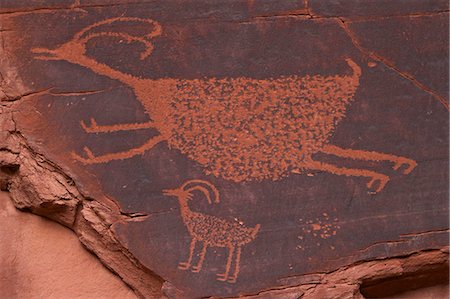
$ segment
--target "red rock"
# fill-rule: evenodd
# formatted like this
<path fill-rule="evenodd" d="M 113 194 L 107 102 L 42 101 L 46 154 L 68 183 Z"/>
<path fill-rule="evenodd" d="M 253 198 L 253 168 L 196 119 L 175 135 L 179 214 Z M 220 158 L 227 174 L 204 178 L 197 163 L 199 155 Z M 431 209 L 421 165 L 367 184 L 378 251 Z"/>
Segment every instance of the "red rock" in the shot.
<path fill-rule="evenodd" d="M 413 1 L 407 6 L 401 1 L 385 1 L 374 5 L 362 0 L 340 1 L 217 1 L 77 1 L 38 1 L 32 6 L 19 1 L 0 0 L 2 51 L 0 64 L 2 105 L 0 145 L 1 187 L 9 190 L 16 206 L 45 216 L 75 230 L 81 241 L 141 296 L 199 297 L 251 295 L 320 297 L 359 297 L 361 283 L 366 291 L 385 280 L 416 271 L 422 273 L 446 263 L 446 254 L 440 251 L 448 242 L 448 7 L 443 1 Z"/>
<path fill-rule="evenodd" d="M 74 233 L 60 225 L 43 218 L 16 210 L 6 192 L 0 192 L 0 298 L 115 298 L 126 299 L 137 298 L 133 291 L 126 286 L 121 279 L 113 274 L 100 263 L 97 258 L 83 248 Z"/>

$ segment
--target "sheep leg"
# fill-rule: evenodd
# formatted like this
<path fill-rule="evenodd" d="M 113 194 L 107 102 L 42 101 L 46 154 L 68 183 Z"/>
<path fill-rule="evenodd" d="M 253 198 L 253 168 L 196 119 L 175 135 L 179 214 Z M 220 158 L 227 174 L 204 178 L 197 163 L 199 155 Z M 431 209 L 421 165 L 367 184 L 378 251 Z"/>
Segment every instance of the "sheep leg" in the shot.
<path fill-rule="evenodd" d="M 234 246 L 230 246 L 229 249 L 228 259 L 227 260 L 225 272 L 221 274 L 217 274 L 218 277 L 217 280 L 222 281 L 227 281 L 232 261 L 232 258 L 234 254 L 234 251 L 235 247 Z"/>
<path fill-rule="evenodd" d="M 192 268 L 192 272 L 197 273 L 202 269 L 202 267 L 205 257 L 207 249 L 207 244 L 203 242 L 203 245 L 202 250 L 200 254 L 200 258 L 197 265 L 193 267 Z"/>
<path fill-rule="evenodd" d="M 94 118 L 90 118 L 90 123 L 88 126 L 84 121 L 80 121 L 80 124 L 84 131 L 88 133 L 108 133 L 122 131 L 126 131 L 137 130 L 142 129 L 155 128 L 155 124 L 151 121 L 150 121 L 143 123 L 115 124 L 117 125 L 98 125 Z"/>
<path fill-rule="evenodd" d="M 195 249 L 196 242 L 197 240 L 193 238 L 191 241 L 188 260 L 187 262 L 180 262 L 178 266 L 178 269 L 185 270 L 189 269 L 189 268 L 191 265 L 192 260 L 194 251 Z"/>
<path fill-rule="evenodd" d="M 160 135 L 158 135 L 148 140 L 147 142 L 140 146 L 126 151 L 108 154 L 97 156 L 96 157 L 88 147 L 84 147 L 84 150 L 87 156 L 87 158 L 81 156 L 74 152 L 71 153 L 72 157 L 76 160 L 84 164 L 95 164 L 106 163 L 115 160 L 122 160 L 126 159 L 142 154 L 146 151 L 152 148 L 157 144 L 161 142 L 166 140 L 166 138 Z"/>
<path fill-rule="evenodd" d="M 233 275 L 228 279 L 228 282 L 233 283 L 235 283 L 237 279 L 239 272 L 240 268 L 240 264 L 241 248 L 239 245 L 237 248 L 235 263 L 235 267 Z"/>
<path fill-rule="evenodd" d="M 379 182 L 378 188 L 374 192 L 380 192 L 385 186 L 389 180 L 389 177 L 383 174 L 368 170 L 362 169 L 346 168 L 342 167 L 338 167 L 334 165 L 317 161 L 314 161 L 310 159 L 310 160 L 304 162 L 303 168 L 314 170 L 319 170 L 331 173 L 336 175 L 340 175 L 362 177 L 367 177 L 371 179 L 367 184 L 367 188 L 371 188 L 375 182 Z"/>
<path fill-rule="evenodd" d="M 321 152 L 328 154 L 346 158 L 356 159 L 370 161 L 389 161 L 394 163 L 393 169 L 396 170 L 400 169 L 404 165 L 408 166 L 403 170 L 403 174 L 408 174 L 418 165 L 414 160 L 403 157 L 382 153 L 370 151 L 357 150 L 340 148 L 340 147 L 333 145 L 326 145 L 322 148 Z"/>

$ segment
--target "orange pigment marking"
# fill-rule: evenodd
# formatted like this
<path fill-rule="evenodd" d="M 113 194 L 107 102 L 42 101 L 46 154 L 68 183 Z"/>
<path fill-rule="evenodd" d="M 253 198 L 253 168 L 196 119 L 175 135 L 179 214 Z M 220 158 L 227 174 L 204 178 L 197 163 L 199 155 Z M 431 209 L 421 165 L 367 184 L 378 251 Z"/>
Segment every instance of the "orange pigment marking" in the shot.
<path fill-rule="evenodd" d="M 121 152 L 96 156 L 86 147 L 87 158 L 74 153 L 72 157 L 85 164 L 106 163 L 113 160 L 126 159 L 143 153 L 162 141 L 166 141 L 169 147 L 176 149 L 203 166 L 205 173 L 236 182 L 248 181 L 277 180 L 287 176 L 292 172 L 301 173 L 309 169 L 317 169 L 340 175 L 370 177 L 369 187 L 375 181 L 380 181 L 379 192 L 389 180 L 387 176 L 366 170 L 339 168 L 332 165 L 311 161 L 313 153 L 322 152 L 355 159 L 382 161 L 393 161 L 396 165 L 408 164 L 405 174 L 410 172 L 417 164 L 412 160 L 396 156 L 371 152 L 346 150 L 326 144 L 336 126 L 345 115 L 347 107 L 352 100 L 359 85 L 361 69 L 351 58 L 345 59 L 352 71 L 351 75 L 322 76 L 318 75 L 300 77 L 295 75 L 264 79 L 256 79 L 244 77 L 230 78 L 205 78 L 188 80 L 167 78 L 155 79 L 143 79 L 112 68 L 86 55 L 86 46 L 89 40 L 104 37 L 125 39 L 128 43 L 137 42 L 143 44 L 145 49 L 141 54 L 141 59 L 148 57 L 154 48 L 150 40 L 162 34 L 162 27 L 155 21 L 147 19 L 118 17 L 95 23 L 78 32 L 70 41 L 53 50 L 40 48 L 33 49 L 34 53 L 43 54 L 35 58 L 45 60 L 64 60 L 87 68 L 98 74 L 120 81 L 133 89 L 136 96 L 152 120 L 141 124 L 121 124 L 105 126 L 98 125 L 93 118 L 90 125 L 80 122 L 86 133 L 101 133 L 148 128 L 159 130 L 160 135 L 152 138 L 140 147 Z M 118 32 L 91 32 L 116 22 L 138 22 L 149 26 L 149 33 L 143 36 L 135 36 Z"/>
<path fill-rule="evenodd" d="M 192 180 L 183 184 L 180 188 L 167 190 L 163 190 L 165 195 L 178 197 L 182 219 L 192 239 L 191 241 L 188 260 L 179 264 L 179 269 L 184 270 L 191 268 L 194 251 L 197 242 L 201 241 L 203 244 L 198 263 L 192 267 L 192 272 L 200 272 L 202 268 L 206 253 L 208 247 L 222 247 L 229 250 L 224 274 L 218 274 L 218 280 L 232 283 L 236 282 L 239 272 L 240 267 L 241 247 L 253 241 L 260 229 L 260 223 L 252 228 L 245 227 L 243 223 L 237 220 L 233 222 L 212 216 L 190 210 L 187 202 L 194 197 L 193 190 L 199 191 L 205 195 L 209 203 L 212 203 L 211 197 L 217 204 L 219 201 L 219 193 L 216 187 L 207 181 L 199 180 Z M 230 277 L 230 271 L 233 260 L 235 256 L 234 263 L 235 267 L 232 275 Z"/>
<path fill-rule="evenodd" d="M 381 191 L 385 186 L 389 180 L 389 177 L 386 175 L 378 173 L 373 171 L 362 169 L 353 169 L 342 167 L 338 167 L 334 165 L 317 161 L 310 160 L 307 165 L 309 169 L 319 170 L 328 172 L 333 174 L 349 176 L 366 177 L 370 178 L 370 180 L 367 184 L 367 187 L 371 189 L 375 182 L 379 182 L 378 187 L 375 192 Z"/>
<path fill-rule="evenodd" d="M 332 154 L 339 157 L 355 159 L 361 160 L 376 161 L 378 162 L 383 161 L 390 161 L 394 163 L 393 169 L 396 170 L 400 169 L 403 165 L 407 166 L 402 173 L 409 174 L 418 164 L 413 160 L 403 157 L 387 154 L 370 151 L 366 151 L 349 149 L 345 149 L 332 145 L 326 144 L 320 151 L 327 154 Z"/>
<path fill-rule="evenodd" d="M 338 225 L 338 218 L 330 219 L 327 213 L 323 213 L 323 218 L 322 216 L 318 217 L 314 220 L 309 220 L 303 223 L 307 225 L 301 224 L 303 233 L 310 235 L 316 238 L 327 239 L 337 235 L 337 231 L 340 229 L 340 225 Z M 297 237 L 299 240 L 303 240 L 305 238 L 301 235 Z M 303 246 L 299 245 L 298 244 L 297 248 L 303 250 Z M 320 246 L 320 242 L 318 242 L 317 245 Z M 303 222 L 302 218 L 300 221 Z"/>
<path fill-rule="evenodd" d="M 316 230 L 320 230 L 321 229 L 321 225 L 319 224 L 311 224 L 312 228 L 312 229 L 316 231 Z"/>
<path fill-rule="evenodd" d="M 102 132 L 103 133 L 112 132 L 125 131 L 143 129 L 153 128 L 155 127 L 154 123 L 150 121 L 145 123 L 122 124 L 118 125 L 100 126 L 96 123 L 95 119 L 91 118 L 90 121 L 90 126 L 86 125 L 83 121 L 80 122 L 81 126 L 86 132 L 91 133 L 98 133 Z"/>

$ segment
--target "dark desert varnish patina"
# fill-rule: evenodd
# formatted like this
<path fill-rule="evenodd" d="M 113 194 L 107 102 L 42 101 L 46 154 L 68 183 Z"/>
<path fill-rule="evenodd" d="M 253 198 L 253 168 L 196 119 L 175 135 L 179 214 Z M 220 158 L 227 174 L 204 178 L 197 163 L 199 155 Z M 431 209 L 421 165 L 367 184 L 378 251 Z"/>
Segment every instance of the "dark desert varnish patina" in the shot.
<path fill-rule="evenodd" d="M 39 60 L 62 60 L 88 68 L 94 72 L 119 81 L 131 87 L 152 120 L 145 123 L 119 124 L 110 126 L 99 126 L 93 118 L 89 126 L 81 122 L 83 129 L 89 133 L 105 133 L 153 128 L 159 131 L 159 135 L 149 139 L 145 144 L 127 151 L 95 156 L 89 148 L 84 148 L 87 158 L 72 154 L 75 159 L 85 164 L 107 163 L 111 161 L 133 157 L 153 148 L 159 142 L 166 141 L 170 147 L 177 149 L 206 168 L 206 173 L 237 182 L 249 180 L 279 179 L 291 172 L 301 173 L 303 169 L 327 171 L 336 174 L 351 176 L 363 176 L 371 178 L 368 184 L 369 189 L 378 180 L 379 185 L 376 191 L 381 191 L 389 179 L 387 176 L 367 170 L 342 168 L 313 160 L 311 154 L 320 152 L 353 159 L 394 162 L 395 171 L 406 164 L 405 174 L 410 173 L 416 166 L 416 161 L 393 155 L 357 150 L 345 149 L 326 144 L 336 125 L 345 115 L 346 110 L 358 87 L 362 69 L 350 58 L 345 59 L 354 74 L 347 76 L 286 76 L 261 80 L 243 77 L 233 78 L 206 78 L 186 80 L 169 78 L 155 79 L 143 79 L 110 67 L 87 56 L 86 44 L 92 39 L 104 37 L 118 38 L 128 43 L 137 42 L 145 44 L 145 50 L 140 53 L 140 58 L 145 59 L 152 53 L 153 45 L 148 41 L 161 34 L 162 30 L 158 22 L 148 19 L 118 17 L 98 22 L 85 28 L 76 34 L 73 39 L 55 49 L 39 48 L 31 49 Z M 107 32 L 91 32 L 117 22 L 136 22 L 150 25 L 151 31 L 143 37 L 135 37 L 126 33 Z"/>
<path fill-rule="evenodd" d="M 448 84 L 447 13 L 439 1 L 431 5 L 412 0 L 408 7 L 395 0 L 385 8 L 365 6 L 363 1 L 352 0 L 344 4 L 333 1 L 268 1 L 263 5 L 257 1 L 235 1 L 232 5 L 216 1 L 118 2 L 114 5 L 71 2 L 60 7 L 48 0 L 32 12 L 8 13 L 25 9 L 6 0 L 0 9 L 2 27 L 8 28 L 2 39 L 13 49 L 10 65 L 24 86 L 35 93 L 16 105 L 15 120 L 19 129 L 35 148 L 69 171 L 74 180 L 94 199 L 101 194 L 115 199 L 123 212 L 150 215 L 141 221 L 119 222 L 112 226 L 113 232 L 139 262 L 168 282 L 185 297 L 230 296 L 255 293 L 287 284 L 285 278 L 332 270 L 360 261 L 398 256 L 446 245 L 448 224 Z M 430 37 L 430 31 L 446 37 Z"/>

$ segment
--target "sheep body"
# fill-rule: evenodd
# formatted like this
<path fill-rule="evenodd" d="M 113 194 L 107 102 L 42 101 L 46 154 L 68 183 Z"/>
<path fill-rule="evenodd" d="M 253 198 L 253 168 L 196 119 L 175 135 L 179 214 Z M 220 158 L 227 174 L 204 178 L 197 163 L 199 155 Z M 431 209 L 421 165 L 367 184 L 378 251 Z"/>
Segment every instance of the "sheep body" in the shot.
<path fill-rule="evenodd" d="M 259 230 L 259 225 L 252 228 L 249 228 L 238 222 L 229 221 L 213 216 L 191 211 L 185 211 L 182 217 L 191 237 L 204 242 L 210 246 L 223 247 L 243 245 L 251 242 L 255 237 Z"/>
<path fill-rule="evenodd" d="M 219 247 L 228 248 L 228 255 L 225 272 L 218 275 L 218 281 L 227 281 L 232 283 L 236 282 L 239 273 L 241 253 L 241 246 L 249 243 L 255 239 L 260 229 L 260 224 L 255 225 L 253 228 L 246 227 L 243 223 L 236 220 L 230 221 L 220 218 L 202 213 L 193 211 L 189 208 L 188 202 L 193 199 L 195 195 L 203 194 L 211 205 L 213 197 L 215 203 L 219 203 L 219 192 L 215 186 L 207 181 L 199 180 L 192 180 L 185 182 L 180 188 L 163 190 L 164 195 L 177 197 L 179 203 L 181 216 L 191 238 L 191 244 L 189 250 L 189 256 L 186 262 L 181 262 L 178 269 L 187 270 L 191 267 L 193 272 L 199 272 L 202 268 L 206 253 L 208 247 Z M 194 253 L 196 245 L 200 240 L 203 244 L 197 265 L 192 267 L 192 263 Z M 234 271 L 230 277 L 230 270 L 232 263 L 234 257 Z M 192 191 L 201 191 L 196 193 Z"/>
<path fill-rule="evenodd" d="M 293 170 L 301 171 L 304 161 L 321 148 L 331 135 L 337 123 L 343 118 L 348 103 L 352 100 L 358 84 L 358 76 L 307 76 L 303 77 L 291 76 L 265 80 L 257 80 L 248 78 L 189 80 L 180 80 L 177 86 L 177 91 L 170 100 L 169 111 L 164 124 L 169 130 L 167 140 L 170 147 L 178 149 L 192 159 L 203 165 L 206 173 L 237 182 L 269 179 L 276 180 L 286 176 Z"/>
<path fill-rule="evenodd" d="M 340 147 L 327 143 L 337 124 L 345 115 L 348 104 L 354 99 L 362 69 L 351 59 L 346 60 L 353 74 L 328 76 L 316 75 L 298 76 L 294 75 L 263 79 L 241 77 L 233 78 L 209 78 L 189 79 L 166 78 L 152 79 L 138 77 L 113 68 L 87 55 L 86 43 L 95 38 L 120 38 L 130 43 L 137 42 L 145 46 L 141 59 L 148 57 L 153 51 L 152 39 L 162 34 L 162 27 L 158 22 L 148 19 L 118 17 L 101 21 L 86 27 L 76 34 L 73 39 L 54 49 L 36 48 L 32 50 L 41 60 L 64 60 L 88 68 L 94 72 L 119 81 L 132 88 L 151 120 L 143 123 L 100 125 L 92 118 L 90 125 L 79 122 L 87 133 L 101 133 L 152 128 L 160 134 L 151 136 L 143 145 L 121 152 L 96 155 L 88 148 L 84 148 L 87 158 L 72 152 L 72 158 L 85 164 L 107 163 L 114 160 L 126 159 L 142 154 L 162 142 L 166 142 L 170 147 L 178 150 L 201 165 L 206 173 L 236 182 L 248 181 L 277 180 L 293 173 L 301 173 L 307 170 L 323 171 L 339 175 L 370 178 L 366 187 L 371 188 L 378 182 L 375 192 L 381 191 L 389 180 L 389 176 L 367 169 L 341 167 L 313 159 L 313 154 L 320 152 L 324 154 L 364 161 L 391 162 L 395 171 L 403 168 L 403 174 L 408 174 L 418 165 L 414 160 L 391 154 Z M 97 32 L 97 30 L 119 22 L 137 22 L 149 26 L 150 32 L 142 36 L 119 32 Z"/>

